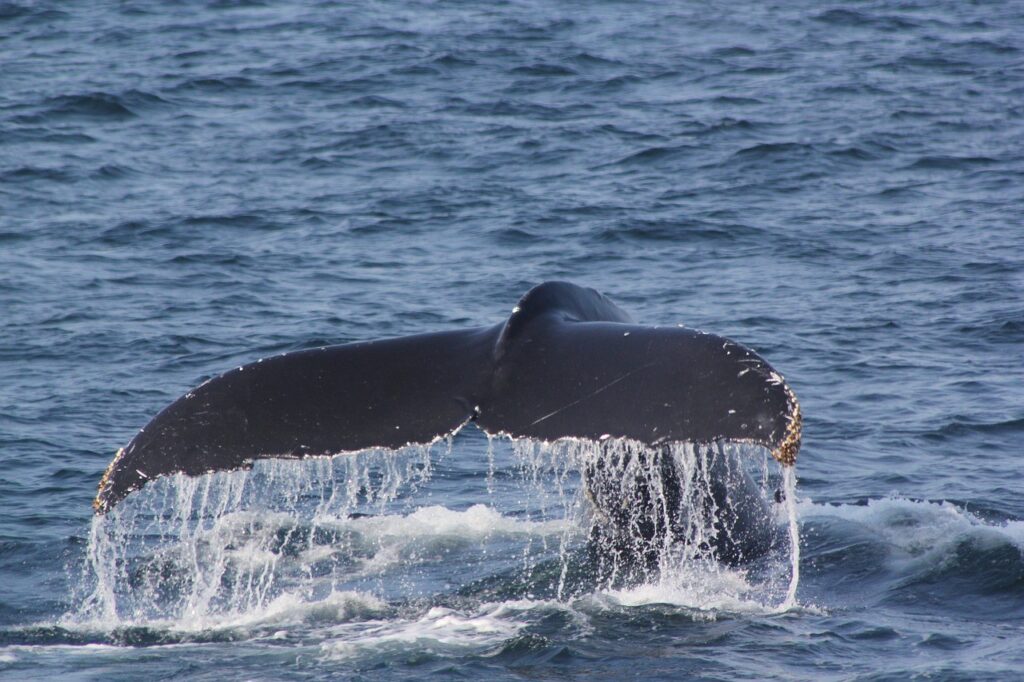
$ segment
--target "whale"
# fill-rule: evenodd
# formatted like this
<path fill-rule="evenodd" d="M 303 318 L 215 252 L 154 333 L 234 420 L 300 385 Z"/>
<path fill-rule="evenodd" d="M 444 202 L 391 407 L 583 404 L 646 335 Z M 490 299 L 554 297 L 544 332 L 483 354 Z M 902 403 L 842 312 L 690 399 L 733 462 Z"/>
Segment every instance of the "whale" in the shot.
<path fill-rule="evenodd" d="M 158 413 L 114 457 L 101 478 L 93 505 L 96 514 L 105 514 L 154 479 L 174 474 L 192 476 L 250 467 L 259 459 L 328 456 L 374 448 L 391 449 L 435 442 L 472 423 L 489 435 L 552 441 L 571 439 L 638 442 L 656 454 L 676 442 L 712 448 L 723 443 L 746 443 L 766 448 L 782 466 L 793 466 L 800 448 L 802 416 L 797 398 L 782 376 L 753 350 L 733 340 L 683 326 L 642 326 L 603 294 L 568 282 L 553 281 L 539 284 L 522 296 L 507 319 L 495 325 L 308 349 L 260 359 L 221 374 L 192 389 Z M 584 472 L 591 499 L 600 507 L 623 508 L 609 485 L 605 467 L 595 466 Z M 752 482 L 712 471 L 722 503 L 751 496 L 727 494 Z M 665 533 L 665 529 L 631 530 L 650 539 Z M 665 466 L 662 478 L 671 484 L 673 472 Z M 763 508 L 745 516 L 764 516 Z"/>

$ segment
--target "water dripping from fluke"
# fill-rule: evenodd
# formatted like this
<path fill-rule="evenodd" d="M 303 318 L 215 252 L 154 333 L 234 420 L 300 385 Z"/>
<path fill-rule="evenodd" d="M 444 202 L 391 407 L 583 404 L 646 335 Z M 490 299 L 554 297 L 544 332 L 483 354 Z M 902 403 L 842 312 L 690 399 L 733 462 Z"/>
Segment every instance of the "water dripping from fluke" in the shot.
<path fill-rule="evenodd" d="M 561 495 L 569 471 L 578 473 L 580 491 L 564 515 L 585 535 L 593 589 L 645 602 L 660 601 L 705 609 L 773 611 L 794 607 L 799 574 L 799 536 L 795 513 L 795 479 L 791 467 L 783 467 L 782 481 L 771 474 L 764 450 L 746 444 L 704 444 L 670 443 L 655 449 L 633 440 L 611 438 L 600 441 L 565 439 L 549 443 L 518 439 L 512 446 L 533 481 L 547 479 Z"/>
<path fill-rule="evenodd" d="M 780 482 L 763 450 L 751 445 L 670 443 L 656 448 L 628 439 L 488 440 L 480 455 L 479 491 L 460 481 L 463 499 L 475 496 L 475 504 L 457 504 L 434 488 L 450 490 L 454 483 L 438 473 L 439 450 L 452 448 L 451 440 L 394 450 L 379 449 L 306 460 L 261 460 L 253 468 L 194 477 L 173 474 L 154 482 L 107 514 L 92 518 L 82 580 L 65 623 L 105 630 L 140 625 L 186 632 L 279 626 L 288 618 L 383 618 L 414 603 L 439 606 L 474 583 L 497 585 L 488 593 L 506 600 L 549 598 L 565 604 L 604 595 L 625 606 L 664 602 L 695 612 L 770 612 L 795 608 L 800 569 L 794 469 L 784 466 Z M 781 504 L 775 501 L 778 485 L 784 490 Z"/>
<path fill-rule="evenodd" d="M 81 585 L 73 621 L 121 624 L 156 621 L 184 629 L 203 628 L 234 617 L 264 609 L 277 597 L 292 590 L 312 599 L 332 593 L 331 579 L 342 570 L 356 568 L 369 552 L 347 526 L 368 515 L 385 515 L 401 494 L 413 494 L 432 474 L 431 446 L 414 446 L 395 451 L 373 450 L 327 458 L 259 461 L 253 468 L 191 477 L 179 474 L 163 478 L 107 515 L 94 517 L 85 559 L 87 580 Z"/>
<path fill-rule="evenodd" d="M 780 610 L 790 610 L 799 606 L 796 598 L 800 574 L 800 541 L 797 511 L 796 489 L 797 483 L 795 465 L 783 468 L 783 504 L 785 505 L 790 546 L 790 580 L 785 599 Z"/>

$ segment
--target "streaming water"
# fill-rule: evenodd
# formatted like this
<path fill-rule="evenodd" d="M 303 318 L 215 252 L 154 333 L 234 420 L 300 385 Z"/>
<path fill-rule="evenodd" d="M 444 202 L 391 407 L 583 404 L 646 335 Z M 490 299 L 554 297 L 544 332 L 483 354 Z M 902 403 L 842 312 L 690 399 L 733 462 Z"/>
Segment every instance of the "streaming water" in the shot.
<path fill-rule="evenodd" d="M 797 517 L 797 507 L 796 488 L 797 484 L 795 467 L 786 467 L 783 474 L 784 494 L 784 501 L 788 522 L 788 531 L 790 543 L 790 554 L 791 576 L 785 600 L 783 604 L 784 609 L 792 608 L 797 606 L 797 591 L 799 583 L 800 567 L 800 552 L 799 529 Z"/>
<path fill-rule="evenodd" d="M 137 622 L 169 619 L 185 627 L 219 614 L 236 615 L 265 608 L 279 594 L 282 584 L 299 580 L 306 592 L 316 592 L 317 563 L 332 544 L 347 542 L 336 523 L 357 514 L 384 513 L 403 491 L 413 492 L 430 478 L 433 446 L 414 446 L 397 451 L 370 450 L 333 457 L 304 460 L 262 460 L 251 469 L 191 477 L 180 474 L 161 478 L 105 516 L 94 516 L 89 538 L 86 575 L 76 617 L 88 620 Z M 298 558 L 298 562 L 281 562 L 286 557 Z"/>
<path fill-rule="evenodd" d="M 93 518 L 76 605 L 64 623 L 77 626 L 157 626 L 183 632 L 222 628 L 255 619 L 285 604 L 324 608 L 356 596 L 374 608 L 420 600 L 439 608 L 450 589 L 440 588 L 431 572 L 441 543 L 447 556 L 483 553 L 493 562 L 503 557 L 520 579 L 562 604 L 602 591 L 628 600 L 653 589 L 688 596 L 694 609 L 714 609 L 723 597 L 768 611 L 784 592 L 783 608 L 795 605 L 799 551 L 792 475 L 784 477 L 790 546 L 773 546 L 755 561 L 730 567 L 720 561 L 726 538 L 746 541 L 729 509 L 746 502 L 729 496 L 754 493 L 758 505 L 775 517 L 756 530 L 771 534 L 783 518 L 772 498 L 766 461 L 737 446 L 696 447 L 678 443 L 655 450 L 634 441 L 610 438 L 601 442 L 568 439 L 551 442 L 488 440 L 487 457 L 493 463 L 496 450 L 506 449 L 520 494 L 513 508 L 498 509 L 493 472 L 479 491 L 489 505 L 476 504 L 460 511 L 429 504 L 429 482 L 434 467 L 451 453 L 452 441 L 394 451 L 373 450 L 302 461 L 264 459 L 248 471 L 221 472 L 194 478 L 177 475 L 159 479 L 106 515 Z M 722 466 L 740 466 L 740 458 L 761 463 L 754 489 L 721 492 Z M 786 566 L 792 566 L 787 592 L 782 586 Z M 475 522 L 479 534 L 466 543 L 467 532 Z"/>

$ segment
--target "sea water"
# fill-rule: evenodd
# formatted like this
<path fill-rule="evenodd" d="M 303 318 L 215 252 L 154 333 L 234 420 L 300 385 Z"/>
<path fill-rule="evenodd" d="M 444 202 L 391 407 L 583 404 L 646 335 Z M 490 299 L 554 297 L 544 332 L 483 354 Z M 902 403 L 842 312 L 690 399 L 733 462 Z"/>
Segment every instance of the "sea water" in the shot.
<path fill-rule="evenodd" d="M 1014 679 L 1024 667 L 1024 411 L 1024 188 L 1024 8 L 1018 2 L 558 3 L 21 2 L 0 3 L 0 677 L 7 679 L 270 678 L 313 679 L 529 678 L 754 679 Z M 746 459 L 766 493 L 785 488 L 771 514 L 782 538 L 764 563 L 732 566 L 668 546 L 651 573 L 617 581 L 588 570 L 592 512 L 572 448 L 494 441 L 471 429 L 426 450 L 258 465 L 249 471 L 159 482 L 101 520 L 89 508 L 100 477 L 116 450 L 165 405 L 205 379 L 256 358 L 294 349 L 501 322 L 530 285 L 565 278 L 600 290 L 644 324 L 685 325 L 732 337 L 763 354 L 797 392 L 804 414 L 804 446 L 791 477 L 756 452 Z"/>

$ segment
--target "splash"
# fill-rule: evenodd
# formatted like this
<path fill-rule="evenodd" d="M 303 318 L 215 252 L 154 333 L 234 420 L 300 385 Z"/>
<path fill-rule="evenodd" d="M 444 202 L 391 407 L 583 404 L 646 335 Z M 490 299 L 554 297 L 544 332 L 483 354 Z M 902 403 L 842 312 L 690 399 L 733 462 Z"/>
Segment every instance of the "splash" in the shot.
<path fill-rule="evenodd" d="M 698 611 L 758 612 L 794 606 L 799 574 L 799 537 L 796 522 L 795 476 L 784 468 L 785 504 L 775 505 L 768 457 L 753 457 L 745 446 L 671 444 L 654 450 L 636 441 L 609 438 L 598 442 L 566 438 L 555 442 L 487 440 L 478 491 L 464 493 L 489 502 L 452 510 L 431 500 L 438 464 L 451 449 L 451 441 L 396 451 L 376 450 L 308 460 L 261 460 L 249 471 L 220 472 L 200 477 L 172 476 L 157 480 L 104 516 L 93 517 L 85 560 L 85 575 L 65 623 L 110 628 L 143 624 L 183 631 L 259 627 L 308 617 L 358 622 L 395 620 L 395 605 L 414 602 L 427 606 L 398 618 L 412 629 L 448 623 L 464 634 L 477 623 L 473 609 L 444 614 L 430 613 L 454 593 L 483 589 L 470 603 L 486 603 L 497 593 L 520 599 L 550 599 L 563 605 L 598 593 L 623 606 L 665 602 Z M 781 506 L 789 517 L 789 543 L 781 542 Z M 374 629 L 352 624 L 352 636 Z M 330 655 L 346 650 L 340 643 Z"/>
<path fill-rule="evenodd" d="M 468 612 L 437 606 L 431 607 L 424 613 L 410 619 L 397 618 L 335 627 L 332 638 L 320 646 L 324 656 L 329 659 L 351 659 L 377 655 L 405 655 L 419 647 L 427 648 L 435 654 L 457 655 L 497 645 L 514 636 L 523 629 L 524 623 L 516 618 L 509 618 L 508 607 L 502 604 L 488 604 Z"/>
<path fill-rule="evenodd" d="M 980 547 L 1013 546 L 1024 558 L 1024 521 L 1006 519 L 1001 521 L 987 520 L 966 507 L 947 501 L 914 500 L 898 496 L 891 496 L 884 498 L 867 500 L 862 504 L 845 504 L 817 503 L 809 499 L 800 499 L 798 506 L 800 517 L 816 522 L 855 524 L 882 541 L 894 561 L 917 562 L 927 565 L 939 564 L 949 557 L 960 543 L 973 543 Z"/>

